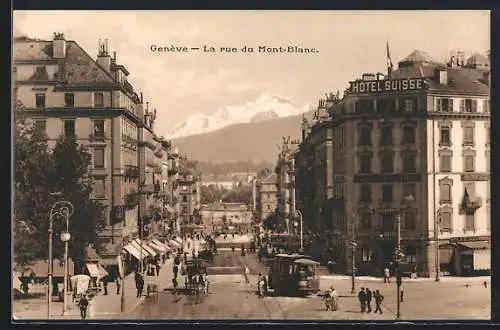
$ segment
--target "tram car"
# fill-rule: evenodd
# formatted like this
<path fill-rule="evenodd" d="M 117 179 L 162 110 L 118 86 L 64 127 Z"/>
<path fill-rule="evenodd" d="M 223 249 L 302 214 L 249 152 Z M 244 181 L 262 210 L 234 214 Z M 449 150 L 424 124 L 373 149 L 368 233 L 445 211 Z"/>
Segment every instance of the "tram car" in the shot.
<path fill-rule="evenodd" d="M 320 280 L 317 272 L 317 268 L 320 263 L 314 260 L 309 256 L 297 254 L 277 254 L 272 258 L 268 277 L 268 287 L 274 291 L 274 295 L 295 296 L 307 296 L 319 292 L 320 284 Z"/>

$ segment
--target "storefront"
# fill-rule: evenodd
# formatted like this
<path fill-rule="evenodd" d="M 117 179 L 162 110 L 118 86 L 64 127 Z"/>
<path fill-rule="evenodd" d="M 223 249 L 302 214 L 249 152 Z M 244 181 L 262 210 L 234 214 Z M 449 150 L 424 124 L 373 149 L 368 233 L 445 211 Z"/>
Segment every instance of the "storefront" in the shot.
<path fill-rule="evenodd" d="M 464 276 L 472 276 L 482 274 L 489 274 L 491 267 L 491 249 L 489 241 L 471 241 L 467 242 L 458 242 L 456 248 L 455 269 L 458 274 Z"/>

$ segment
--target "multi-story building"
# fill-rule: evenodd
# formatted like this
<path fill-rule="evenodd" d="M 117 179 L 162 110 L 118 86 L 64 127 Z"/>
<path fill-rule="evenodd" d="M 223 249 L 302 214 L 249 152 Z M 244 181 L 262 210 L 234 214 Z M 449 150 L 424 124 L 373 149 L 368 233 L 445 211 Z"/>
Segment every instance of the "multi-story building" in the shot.
<path fill-rule="evenodd" d="M 399 63 L 398 69 L 386 76 L 379 74 L 364 74 L 362 79 L 351 82 L 342 99 L 329 109 L 332 125 L 338 129 L 335 140 L 341 139 L 333 149 L 334 163 L 341 164 L 338 170 L 334 169 L 334 190 L 342 190 L 344 218 L 333 218 L 334 224 L 343 229 L 344 237 L 350 237 L 354 226 L 357 243 L 356 254 L 357 263 L 368 262 L 380 269 L 394 259 L 397 219 L 401 221 L 401 236 L 405 262 L 415 265 L 419 274 L 430 276 L 440 269 L 459 274 L 475 270 L 489 269 L 490 205 L 490 160 L 489 67 L 488 60 L 476 54 L 467 61 L 459 56 L 446 65 L 436 62 L 423 52 L 415 51 Z M 352 256 L 347 244 L 340 244 L 340 264 L 349 265 Z"/>
<path fill-rule="evenodd" d="M 53 40 L 42 40 L 23 37 L 14 39 L 14 71 L 15 75 L 14 98 L 25 106 L 25 111 L 35 122 L 36 127 L 46 133 L 50 147 L 54 146 L 57 139 L 62 135 L 71 135 L 76 137 L 78 143 L 87 145 L 92 156 L 91 172 L 94 180 L 93 197 L 101 203 L 105 211 L 107 226 L 100 235 L 105 238 L 109 238 L 110 242 L 101 255 L 101 264 L 114 264 L 123 244 L 138 235 L 138 221 L 147 207 L 148 196 L 141 198 L 139 203 L 132 193 L 141 191 L 143 181 L 147 191 L 155 192 L 152 174 L 155 170 L 145 170 L 146 157 L 149 153 L 145 149 L 152 133 L 152 121 L 150 112 L 144 113 L 142 93 L 138 94 L 127 80 L 129 73 L 125 67 L 117 62 L 116 52 L 111 56 L 108 51 L 107 42 L 99 44 L 96 61 L 75 41 L 65 39 L 63 34 L 55 32 Z"/>
<path fill-rule="evenodd" d="M 269 216 L 275 213 L 278 205 L 277 202 L 277 175 L 274 173 L 269 173 L 266 177 L 254 179 L 254 188 L 253 195 L 255 196 L 254 201 L 254 217 L 257 222 L 261 222 Z"/>

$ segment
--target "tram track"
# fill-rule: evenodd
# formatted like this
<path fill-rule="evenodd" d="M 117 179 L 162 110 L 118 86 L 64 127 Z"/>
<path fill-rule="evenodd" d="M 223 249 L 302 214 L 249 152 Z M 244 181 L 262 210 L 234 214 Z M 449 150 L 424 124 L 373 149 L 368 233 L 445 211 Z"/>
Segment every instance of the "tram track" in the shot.
<path fill-rule="evenodd" d="M 263 306 L 266 311 L 267 316 L 270 320 L 275 319 L 276 319 L 276 317 L 272 318 L 275 313 L 271 310 L 271 306 L 270 302 L 273 302 L 281 314 L 281 318 L 278 317 L 278 319 L 282 319 L 286 320 L 287 319 L 287 315 L 285 311 L 276 297 L 272 296 L 269 296 L 261 298 Z"/>

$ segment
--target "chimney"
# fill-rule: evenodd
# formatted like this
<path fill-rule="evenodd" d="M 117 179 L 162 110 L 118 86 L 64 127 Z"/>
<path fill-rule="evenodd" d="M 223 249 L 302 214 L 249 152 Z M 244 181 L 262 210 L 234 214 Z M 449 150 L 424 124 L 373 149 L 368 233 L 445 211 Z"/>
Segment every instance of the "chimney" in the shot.
<path fill-rule="evenodd" d="M 108 48 L 108 41 L 106 38 L 104 42 L 100 41 L 99 39 L 98 45 L 99 49 L 98 50 L 97 63 L 108 72 L 110 72 L 111 66 L 111 56 L 109 55 Z"/>
<path fill-rule="evenodd" d="M 440 85 L 445 85 L 448 83 L 448 79 L 447 72 L 446 68 L 436 68 L 435 70 L 434 77 L 436 82 L 439 82 Z"/>
<path fill-rule="evenodd" d="M 53 43 L 53 58 L 56 59 L 61 59 L 66 57 L 66 42 L 63 33 L 58 33 L 54 32 Z"/>

